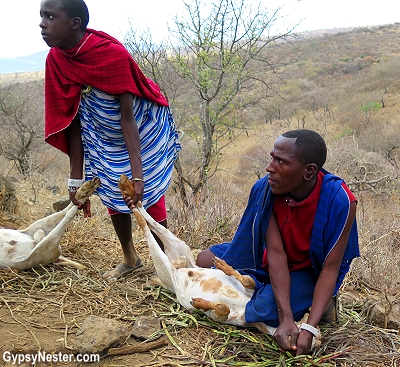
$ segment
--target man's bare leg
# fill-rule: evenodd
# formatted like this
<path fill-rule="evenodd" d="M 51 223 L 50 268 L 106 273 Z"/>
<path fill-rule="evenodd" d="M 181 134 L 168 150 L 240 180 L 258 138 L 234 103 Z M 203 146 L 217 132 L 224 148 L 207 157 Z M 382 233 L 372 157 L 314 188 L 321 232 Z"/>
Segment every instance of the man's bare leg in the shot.
<path fill-rule="evenodd" d="M 141 260 L 137 253 L 133 243 L 132 232 L 132 223 L 131 214 L 126 214 L 121 213 L 117 214 L 111 215 L 111 219 L 116 233 L 120 242 L 122 248 L 123 254 L 123 261 L 119 264 L 112 270 L 105 272 L 103 276 L 105 278 L 118 278 L 122 276 L 126 275 L 132 272 L 136 269 L 142 266 Z"/>

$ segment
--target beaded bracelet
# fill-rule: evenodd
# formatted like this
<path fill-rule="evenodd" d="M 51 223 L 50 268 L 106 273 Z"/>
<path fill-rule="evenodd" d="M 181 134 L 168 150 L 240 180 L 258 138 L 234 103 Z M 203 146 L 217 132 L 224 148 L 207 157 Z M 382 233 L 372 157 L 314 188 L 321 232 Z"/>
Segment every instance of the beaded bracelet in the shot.
<path fill-rule="evenodd" d="M 68 179 L 68 186 L 80 187 L 85 181 L 84 179 Z"/>
<path fill-rule="evenodd" d="M 76 193 L 77 191 L 82 185 L 85 181 L 84 179 L 68 179 L 68 190 L 69 192 Z"/>
<path fill-rule="evenodd" d="M 303 323 L 300 325 L 300 329 L 302 330 L 306 330 L 310 332 L 314 337 L 318 337 L 320 333 L 318 329 L 309 324 L 305 323 Z"/>

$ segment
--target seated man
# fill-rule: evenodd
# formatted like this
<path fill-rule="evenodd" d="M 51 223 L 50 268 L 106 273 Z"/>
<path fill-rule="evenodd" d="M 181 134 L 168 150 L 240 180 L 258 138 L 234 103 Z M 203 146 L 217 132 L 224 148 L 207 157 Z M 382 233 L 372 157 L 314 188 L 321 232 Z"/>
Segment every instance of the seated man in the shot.
<path fill-rule="evenodd" d="M 266 169 L 268 174 L 256 182 L 251 191 L 248 204 L 232 242 L 213 246 L 198 255 L 197 265 L 203 267 L 212 267 L 211 259 L 215 256 L 223 259 L 229 264 L 242 273 L 250 275 L 256 280 L 256 288 L 251 300 L 246 306 L 246 322 L 264 322 L 269 325 L 277 327 L 274 338 L 280 347 L 297 355 L 309 353 L 313 337 L 318 331 L 316 327 L 336 294 L 353 259 L 359 255 L 357 227 L 355 218 L 357 201 L 342 179 L 331 174 L 322 168 L 326 158 L 326 145 L 322 137 L 314 131 L 303 129 L 286 132 L 278 137 L 270 154 L 271 160 Z M 311 308 L 307 323 L 303 324 L 299 330 L 295 323 Z"/>

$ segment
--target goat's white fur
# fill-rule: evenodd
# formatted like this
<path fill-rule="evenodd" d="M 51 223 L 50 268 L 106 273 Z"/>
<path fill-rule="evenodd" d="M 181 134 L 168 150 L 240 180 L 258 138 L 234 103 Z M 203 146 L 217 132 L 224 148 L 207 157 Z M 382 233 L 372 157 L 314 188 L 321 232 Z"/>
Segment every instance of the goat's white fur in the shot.
<path fill-rule="evenodd" d="M 203 310 L 210 318 L 220 322 L 238 326 L 247 327 L 253 326 L 272 335 L 276 329 L 261 322 L 249 324 L 245 322 L 245 306 L 251 298 L 254 289 L 245 288 L 239 280 L 232 276 L 227 275 L 221 270 L 217 269 L 201 268 L 197 266 L 190 248 L 167 229 L 154 220 L 139 203 L 138 207 L 134 209 L 136 219 L 145 234 L 157 274 L 161 281 L 161 285 L 175 294 L 179 303 L 188 309 L 198 308 L 196 300 L 200 298 L 213 305 L 228 305 L 230 314 L 224 316 L 218 315 L 218 311 L 214 308 Z M 152 231 L 163 241 L 165 253 L 160 248 L 151 232 Z M 172 264 L 179 263 L 178 269 Z"/>
<path fill-rule="evenodd" d="M 85 268 L 83 265 L 63 257 L 61 253 L 60 241 L 68 225 L 73 219 L 77 213 L 78 207 L 71 202 L 65 209 L 38 220 L 25 229 L 21 230 L 16 230 L 0 228 L 0 269 L 11 268 L 21 270 L 26 269 L 40 265 L 46 265 L 55 262 L 62 265 L 69 265 L 81 269 Z M 76 197 L 82 203 L 88 199 L 99 185 L 100 181 L 97 177 L 85 184 L 77 192 Z"/>

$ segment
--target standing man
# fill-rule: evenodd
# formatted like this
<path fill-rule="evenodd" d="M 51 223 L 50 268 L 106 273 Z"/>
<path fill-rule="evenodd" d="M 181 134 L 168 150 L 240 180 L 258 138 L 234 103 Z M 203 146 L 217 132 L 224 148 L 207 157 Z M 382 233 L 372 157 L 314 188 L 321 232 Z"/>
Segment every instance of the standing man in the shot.
<path fill-rule="evenodd" d="M 133 271 L 141 265 L 141 260 L 135 249 L 132 238 L 131 210 L 126 206 L 118 186 L 118 179 L 122 173 L 131 178 L 136 194 L 132 200 L 133 206 L 140 200 L 155 220 L 167 227 L 167 216 L 164 195 L 171 181 L 173 167 L 180 145 L 173 118 L 166 99 L 153 81 L 147 78 L 122 44 L 104 32 L 87 29 L 89 12 L 84 0 L 42 0 L 40 7 L 41 20 L 40 25 L 42 37 L 51 48 L 46 61 L 45 84 L 45 141 L 69 155 L 70 161 L 70 177 L 68 184 L 71 202 L 81 206 L 75 199 L 75 192 L 84 181 L 96 176 L 102 181 L 97 193 L 108 210 L 123 251 L 122 261 L 113 269 L 103 275 L 108 278 L 117 278 Z M 90 204 L 88 200 L 83 206 L 84 216 L 90 216 Z"/>

